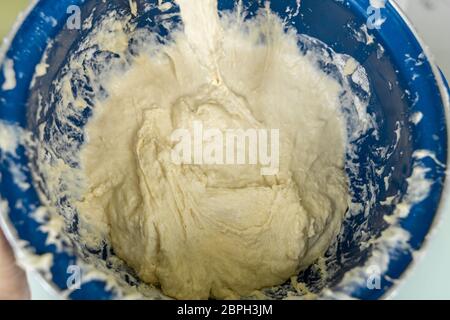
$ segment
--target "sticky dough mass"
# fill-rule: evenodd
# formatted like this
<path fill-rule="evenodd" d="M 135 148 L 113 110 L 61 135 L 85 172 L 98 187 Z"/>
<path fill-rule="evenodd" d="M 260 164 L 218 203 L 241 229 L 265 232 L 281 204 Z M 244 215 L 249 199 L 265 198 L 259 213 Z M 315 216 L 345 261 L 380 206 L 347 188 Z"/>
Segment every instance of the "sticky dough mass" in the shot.
<path fill-rule="evenodd" d="M 83 221 L 107 233 L 116 254 L 135 270 L 144 282 L 160 285 L 166 295 L 179 299 L 233 298 L 252 295 L 256 290 L 280 284 L 322 255 L 338 232 L 347 204 L 347 185 L 344 171 L 345 135 L 339 103 L 340 85 L 316 67 L 312 58 L 299 52 L 295 35 L 284 31 L 280 20 L 268 11 L 245 23 L 235 13 L 218 18 L 215 1 L 180 1 L 184 29 L 175 33 L 172 42 L 165 44 L 154 42 L 135 59 L 127 71 L 113 73 L 105 84 L 109 97 L 95 105 L 95 112 L 86 128 L 87 141 L 81 152 L 81 167 L 87 184 L 82 199 L 77 206 Z M 173 143 L 169 137 L 176 128 L 191 128 L 194 121 L 201 121 L 205 127 L 225 129 L 230 128 L 264 128 L 280 130 L 280 168 L 277 176 L 261 176 L 259 165 L 176 165 L 171 158 Z"/>

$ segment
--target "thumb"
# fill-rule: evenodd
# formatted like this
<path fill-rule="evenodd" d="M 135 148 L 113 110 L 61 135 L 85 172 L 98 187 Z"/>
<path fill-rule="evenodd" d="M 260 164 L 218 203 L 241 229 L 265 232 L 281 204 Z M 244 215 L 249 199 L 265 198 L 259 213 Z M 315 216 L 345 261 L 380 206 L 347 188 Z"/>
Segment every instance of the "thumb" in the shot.
<path fill-rule="evenodd" d="M 30 294 L 25 273 L 16 263 L 12 249 L 5 237 L 1 229 L 0 230 L 0 300 L 24 300 L 30 298 Z"/>

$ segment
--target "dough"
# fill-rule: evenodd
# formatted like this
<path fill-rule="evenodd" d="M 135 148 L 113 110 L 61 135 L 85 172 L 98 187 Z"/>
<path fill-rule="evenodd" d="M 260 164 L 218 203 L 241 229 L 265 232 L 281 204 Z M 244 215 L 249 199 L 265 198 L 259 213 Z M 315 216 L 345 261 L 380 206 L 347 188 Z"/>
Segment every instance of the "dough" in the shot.
<path fill-rule="evenodd" d="M 87 140 L 81 152 L 81 164 L 86 183 L 83 198 L 77 205 L 82 219 L 95 228 L 106 230 L 116 254 L 128 263 L 146 283 L 159 285 L 167 296 L 182 299 L 233 298 L 252 295 L 258 289 L 281 284 L 322 255 L 338 232 L 347 206 L 347 183 L 344 171 L 345 129 L 339 103 L 340 84 L 317 68 L 313 59 L 298 51 L 296 34 L 290 31 L 286 32 L 279 18 L 267 9 L 253 19 L 245 21 L 235 12 L 218 16 L 216 0 L 179 0 L 184 29 L 173 34 L 173 40 L 170 44 L 148 43 L 151 48 L 137 57 L 127 71 L 113 73 L 105 84 L 109 97 L 97 103 L 94 114 L 86 128 Z M 175 143 L 169 138 L 176 128 L 191 128 L 194 121 L 201 121 L 207 128 L 280 129 L 280 165 L 277 175 L 262 176 L 259 165 L 205 165 L 175 164 L 170 157 Z"/>

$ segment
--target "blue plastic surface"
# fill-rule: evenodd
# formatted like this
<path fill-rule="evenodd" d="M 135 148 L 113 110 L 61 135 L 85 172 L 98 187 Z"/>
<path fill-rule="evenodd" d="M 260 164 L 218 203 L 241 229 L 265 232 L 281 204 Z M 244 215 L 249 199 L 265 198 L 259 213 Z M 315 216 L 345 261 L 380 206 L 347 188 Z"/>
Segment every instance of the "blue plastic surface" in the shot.
<path fill-rule="evenodd" d="M 366 23 L 369 0 L 336 1 L 332 0 L 302 0 L 301 15 L 287 22 L 300 32 L 319 39 L 337 52 L 351 55 L 365 67 L 371 83 L 372 94 L 369 109 L 376 117 L 380 132 L 378 140 L 368 135 L 362 142 L 359 151 L 361 158 L 360 166 L 369 168 L 369 161 L 375 162 L 377 167 L 393 167 L 389 189 L 375 195 L 379 202 L 397 193 L 404 194 L 407 186 L 406 178 L 410 176 L 413 168 L 412 154 L 417 150 L 431 150 L 439 162 L 447 164 L 447 127 L 444 107 L 436 79 L 422 49 L 411 31 L 389 2 L 382 12 L 386 20 L 381 29 L 368 31 L 375 39 L 374 43 L 367 45 L 354 38 L 354 29 Z M 18 124 L 35 132 L 38 123 L 35 117 L 37 95 L 29 88 L 36 66 L 40 61 L 50 39 L 56 41 L 49 57 L 50 65 L 47 75 L 41 79 L 37 85 L 42 93 L 51 90 L 51 79 L 56 78 L 69 53 L 74 49 L 85 31 L 69 30 L 64 26 L 68 16 L 67 9 L 70 4 L 79 5 L 85 18 L 95 6 L 94 24 L 102 14 L 114 8 L 125 11 L 129 10 L 128 0 L 109 1 L 105 3 L 92 0 L 40 0 L 22 24 L 10 45 L 5 57 L 13 60 L 17 77 L 17 85 L 15 89 L 7 91 L 0 90 L 0 119 Z M 0 157 L 1 172 L 0 193 L 10 205 L 9 217 L 20 238 L 28 241 L 38 254 L 53 252 L 54 264 L 51 271 L 54 285 L 61 290 L 66 290 L 67 268 L 77 260 L 72 252 L 57 252 L 54 246 L 46 244 L 46 235 L 38 229 L 39 225 L 29 214 L 41 204 L 34 188 L 23 191 L 15 184 L 5 159 Z M 333 288 L 348 270 L 365 262 L 370 253 L 371 247 L 360 251 L 359 244 L 352 239 L 352 228 L 368 219 L 368 234 L 379 235 L 388 226 L 382 217 L 392 213 L 394 207 L 378 204 L 367 218 L 357 216 L 345 221 L 338 245 L 338 255 L 333 263 L 339 266 L 339 271 L 329 277 L 327 286 Z M 411 233 L 410 245 L 415 250 L 420 249 L 433 222 L 442 196 L 445 170 L 431 159 L 427 158 L 422 160 L 429 169 L 426 177 L 434 181 L 430 193 L 423 202 L 413 207 L 409 216 L 402 221 L 402 226 Z M 393 254 L 387 271 L 383 273 L 381 280 L 382 290 L 372 290 L 365 286 L 354 288 L 351 294 L 354 298 L 379 299 L 393 286 L 393 279 L 398 279 L 412 261 L 412 252 L 408 250 L 398 250 Z M 105 289 L 105 284 L 100 281 L 92 281 L 83 285 L 82 289 L 74 292 L 71 297 L 75 299 L 111 299 L 115 294 Z M 168 33 L 155 19 L 159 13 L 151 11 L 137 17 L 139 26 L 150 28 L 165 37 Z M 389 160 L 375 153 L 378 147 L 391 145 L 396 138 L 395 133 L 398 122 L 403 132 L 397 146 Z M 287 7 L 295 7 L 296 0 L 273 1 L 270 6 L 284 19 Z M 299 274 L 299 279 L 313 284 L 316 276 L 314 269 L 309 269 Z M 29 161 L 24 149 L 19 149 L 14 161 L 26 165 Z M 409 119 L 414 112 L 421 112 L 424 119 L 416 126 L 411 126 Z M 245 1 L 250 13 L 255 13 L 264 1 Z M 220 0 L 219 5 L 221 10 L 232 9 L 236 2 L 231 0 Z M 383 178 L 378 177 L 372 172 L 364 172 L 365 179 L 377 179 L 377 183 L 384 183 Z M 358 188 L 363 181 L 349 173 L 353 188 Z M 378 43 L 384 47 L 385 51 L 380 59 Z M 19 208 L 14 205 L 19 198 L 24 205 Z M 56 18 L 56 26 L 46 17 Z M 0 73 L 0 83 L 4 82 L 4 75 Z M 32 184 L 30 173 L 26 178 Z M 91 114 L 87 108 L 86 119 Z M 138 0 L 138 7 L 145 1 Z"/>

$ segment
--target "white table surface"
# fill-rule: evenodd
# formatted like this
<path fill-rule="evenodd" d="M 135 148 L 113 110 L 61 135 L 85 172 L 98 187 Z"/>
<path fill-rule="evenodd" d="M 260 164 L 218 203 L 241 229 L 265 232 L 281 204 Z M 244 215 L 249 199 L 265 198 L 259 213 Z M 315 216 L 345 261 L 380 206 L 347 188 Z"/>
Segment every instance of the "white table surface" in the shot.
<path fill-rule="evenodd" d="M 427 249 L 425 255 L 416 264 L 405 280 L 396 291 L 392 298 L 397 299 L 450 299 L 450 209 L 442 217 L 441 221 L 427 245 Z M 450 77 L 450 0 L 397 0 L 402 5 L 420 33 L 433 52 L 436 58 L 438 63 L 446 74 Z M 32 291 L 32 295 L 34 299 L 55 299 L 58 298 L 45 291 L 41 285 L 30 275 L 29 280 Z"/>

